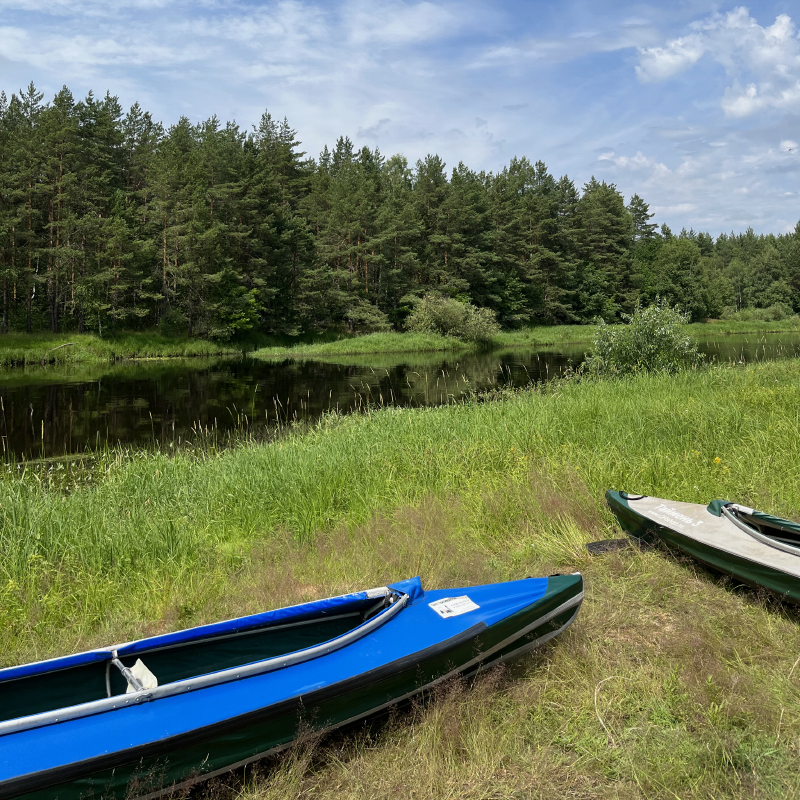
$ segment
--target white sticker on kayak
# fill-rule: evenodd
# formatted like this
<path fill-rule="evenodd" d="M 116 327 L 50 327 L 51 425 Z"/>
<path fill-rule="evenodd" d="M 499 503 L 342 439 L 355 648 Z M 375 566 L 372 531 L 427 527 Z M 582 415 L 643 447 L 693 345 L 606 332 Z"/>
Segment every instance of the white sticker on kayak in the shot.
<path fill-rule="evenodd" d="M 467 595 L 458 597 L 440 599 L 428 604 L 432 609 L 443 618 L 447 618 L 460 615 L 479 608 Z"/>

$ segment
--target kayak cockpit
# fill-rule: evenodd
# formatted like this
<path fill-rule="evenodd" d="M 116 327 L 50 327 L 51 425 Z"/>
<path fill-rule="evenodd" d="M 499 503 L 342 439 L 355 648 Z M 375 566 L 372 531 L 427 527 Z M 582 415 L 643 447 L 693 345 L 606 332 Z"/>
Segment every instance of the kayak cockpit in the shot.
<path fill-rule="evenodd" d="M 794 555 L 800 555 L 800 524 L 764 513 L 751 508 L 733 503 L 729 503 L 721 506 L 720 510 L 723 516 L 729 519 L 741 530 L 763 543 Z"/>
<path fill-rule="evenodd" d="M 746 509 L 740 506 L 736 506 L 736 512 L 738 517 L 757 529 L 763 534 L 785 543 L 800 547 L 800 524 L 751 509 Z"/>
<path fill-rule="evenodd" d="M 356 640 L 387 620 L 406 603 L 404 594 L 385 587 L 140 640 L 115 647 L 0 670 L 0 735 L 18 727 L 23 718 L 36 717 L 40 724 L 48 724 L 49 715 L 59 714 L 58 719 L 64 720 L 63 710 L 82 705 L 85 713 L 95 713 L 117 707 L 123 698 L 152 690 L 151 696 L 173 694 L 176 684 L 183 691 L 277 669 L 323 655 Z M 65 716 L 83 716 L 78 713 Z"/>

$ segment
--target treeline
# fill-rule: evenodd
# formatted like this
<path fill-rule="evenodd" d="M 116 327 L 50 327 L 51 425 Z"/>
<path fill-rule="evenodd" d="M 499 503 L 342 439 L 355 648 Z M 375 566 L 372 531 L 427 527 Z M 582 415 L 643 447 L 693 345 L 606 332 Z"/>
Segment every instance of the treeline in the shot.
<path fill-rule="evenodd" d="M 306 159 L 292 127 L 265 114 L 252 132 L 213 117 L 197 126 L 182 118 L 167 130 L 136 104 L 126 114 L 115 96 L 76 100 L 66 87 L 47 104 L 33 84 L 10 98 L 0 93 L 0 272 L 3 330 L 98 331 L 160 327 L 164 332 L 225 338 L 253 331 L 284 335 L 339 327 L 360 331 L 400 328 L 419 297 L 433 291 L 493 310 L 503 326 L 584 322 L 601 316 L 610 321 L 659 295 L 701 319 L 753 308 L 780 315 L 800 310 L 800 225 L 791 235 L 730 234 L 714 239 L 708 234 L 656 228 L 646 202 L 635 194 L 627 204 L 614 185 L 591 179 L 580 191 L 568 177 L 554 178 L 543 163 L 514 158 L 500 173 L 475 172 L 462 163 L 449 173 L 439 156 L 430 155 L 411 166 L 400 154 L 388 158 L 366 147 L 356 150 L 346 137 L 314 159 Z"/>

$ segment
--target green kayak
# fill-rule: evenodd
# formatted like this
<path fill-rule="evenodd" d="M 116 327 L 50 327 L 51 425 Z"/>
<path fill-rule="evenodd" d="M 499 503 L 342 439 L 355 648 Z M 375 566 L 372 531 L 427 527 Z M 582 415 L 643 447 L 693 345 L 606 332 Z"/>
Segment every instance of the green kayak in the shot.
<path fill-rule="evenodd" d="M 625 531 L 632 536 L 645 541 L 661 540 L 670 547 L 683 552 L 709 567 L 752 587 L 765 589 L 792 603 L 800 604 L 800 524 L 727 501 L 715 500 L 706 506 L 608 490 L 605 498 Z"/>

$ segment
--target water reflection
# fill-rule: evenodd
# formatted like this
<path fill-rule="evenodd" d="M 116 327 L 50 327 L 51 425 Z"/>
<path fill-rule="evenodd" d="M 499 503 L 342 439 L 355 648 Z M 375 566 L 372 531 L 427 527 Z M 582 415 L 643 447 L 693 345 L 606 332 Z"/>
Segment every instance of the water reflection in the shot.
<path fill-rule="evenodd" d="M 578 365 L 583 358 L 585 345 L 570 345 L 529 350 L 511 350 L 482 353 L 360 357 L 343 360 L 262 362 L 251 359 L 211 359 L 105 365 L 89 369 L 34 368 L 4 372 L 0 378 L 0 441 L 5 457 L 49 457 L 117 443 L 159 447 L 195 435 L 199 429 L 219 432 L 317 418 L 326 411 L 347 412 L 367 404 L 415 406 L 434 405 L 458 401 L 469 393 L 509 384 L 520 386 L 560 375 L 568 364 Z M 800 334 L 778 334 L 757 336 L 730 336 L 706 340 L 701 346 L 710 356 L 722 361 L 749 361 L 796 356 L 800 353 Z"/>

